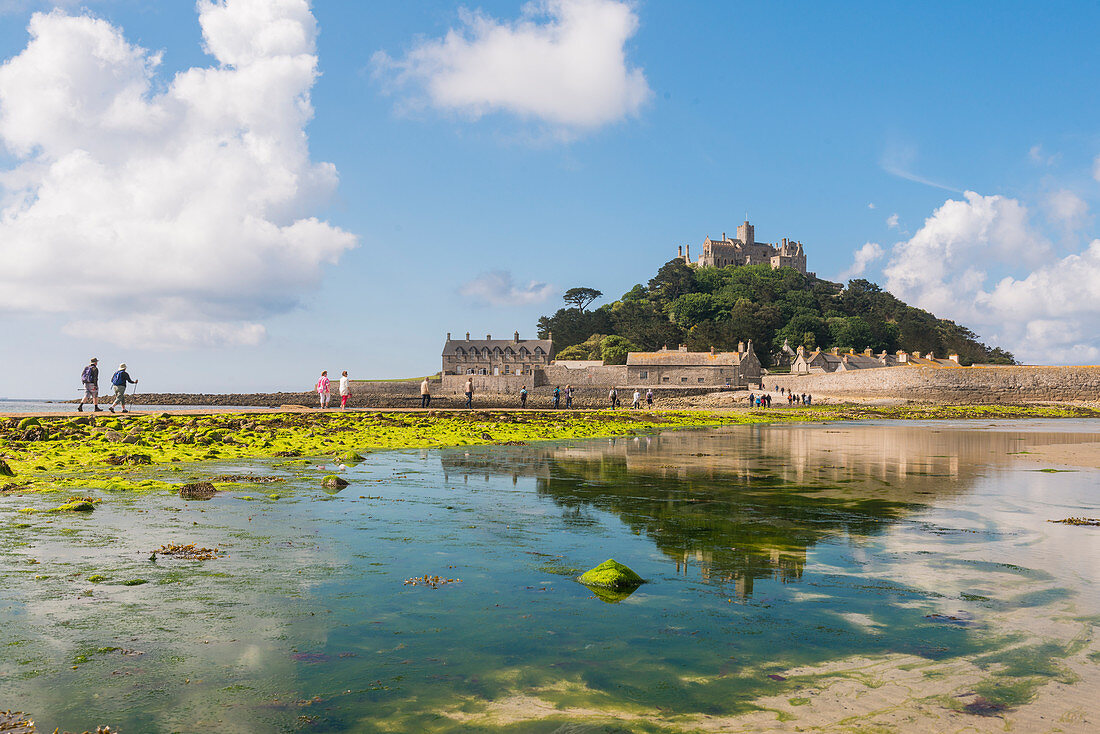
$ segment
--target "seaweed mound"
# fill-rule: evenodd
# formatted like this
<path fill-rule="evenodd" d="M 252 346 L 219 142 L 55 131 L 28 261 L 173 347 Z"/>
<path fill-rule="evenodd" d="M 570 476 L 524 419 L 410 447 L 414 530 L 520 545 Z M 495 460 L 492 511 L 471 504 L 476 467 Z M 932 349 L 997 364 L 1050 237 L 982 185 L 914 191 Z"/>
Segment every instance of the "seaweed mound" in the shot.
<path fill-rule="evenodd" d="M 327 489 L 341 489 L 349 485 L 349 483 L 336 475 L 326 475 L 322 481 L 322 486 Z"/>
<path fill-rule="evenodd" d="M 208 482 L 196 482 L 182 485 L 179 491 L 179 496 L 184 499 L 191 499 L 204 500 L 212 498 L 216 493 L 216 489 L 212 483 Z"/>
<path fill-rule="evenodd" d="M 587 586 L 619 591 L 636 588 L 645 581 L 630 568 L 612 559 L 609 559 L 584 573 L 576 580 Z"/>
<path fill-rule="evenodd" d="M 14 477 L 16 475 L 13 471 L 3 459 L 0 459 L 0 476 L 10 477 Z"/>

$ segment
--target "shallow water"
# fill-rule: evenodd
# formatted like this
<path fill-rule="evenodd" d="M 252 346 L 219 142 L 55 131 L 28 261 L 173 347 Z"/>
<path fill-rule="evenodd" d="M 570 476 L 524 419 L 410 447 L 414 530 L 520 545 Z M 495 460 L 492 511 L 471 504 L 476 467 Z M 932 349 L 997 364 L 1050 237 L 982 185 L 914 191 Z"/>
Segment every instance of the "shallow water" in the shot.
<path fill-rule="evenodd" d="M 1099 693 L 1087 671 L 1100 660 L 1091 632 L 1100 614 L 1100 529 L 1047 523 L 1068 516 L 1100 517 L 1098 471 L 1050 471 L 1022 459 L 1028 446 L 1100 441 L 1100 425 L 1083 420 L 990 423 L 901 423 L 758 426 L 551 445 L 376 453 L 341 473 L 352 485 L 332 495 L 318 481 L 332 467 L 263 461 L 185 467 L 180 480 L 243 472 L 279 475 L 283 483 L 230 487 L 209 502 L 186 502 L 174 496 L 106 494 L 93 513 L 64 515 L 18 512 L 57 506 L 61 495 L 0 496 L 0 707 L 27 711 L 44 730 L 112 724 L 126 731 L 583 731 L 606 724 L 627 731 L 730 729 L 753 722 L 792 727 L 885 716 L 874 706 L 839 713 L 837 680 L 885 696 L 893 676 L 913 674 L 902 710 L 930 717 L 968 717 L 978 724 L 1044 706 L 1058 719 L 1061 699 L 1042 698 L 1056 688 L 1088 703 Z M 624 599 L 602 599 L 571 578 L 610 556 L 625 563 L 649 581 Z M 207 561 L 150 560 L 150 551 L 167 542 L 217 548 L 229 555 Z M 404 582 L 425 575 L 457 580 L 434 588 Z M 854 672 L 879 660 L 875 682 Z"/>

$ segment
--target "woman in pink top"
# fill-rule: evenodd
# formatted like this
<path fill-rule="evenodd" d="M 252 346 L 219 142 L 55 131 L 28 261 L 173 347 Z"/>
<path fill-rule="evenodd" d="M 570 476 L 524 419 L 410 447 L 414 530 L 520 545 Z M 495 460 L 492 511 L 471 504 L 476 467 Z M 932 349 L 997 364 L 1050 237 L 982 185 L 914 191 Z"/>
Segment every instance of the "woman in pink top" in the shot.
<path fill-rule="evenodd" d="M 327 375 L 327 370 L 321 372 L 322 373 L 316 385 L 316 389 L 319 395 L 320 405 L 322 409 L 327 408 L 330 396 L 330 381 Z"/>

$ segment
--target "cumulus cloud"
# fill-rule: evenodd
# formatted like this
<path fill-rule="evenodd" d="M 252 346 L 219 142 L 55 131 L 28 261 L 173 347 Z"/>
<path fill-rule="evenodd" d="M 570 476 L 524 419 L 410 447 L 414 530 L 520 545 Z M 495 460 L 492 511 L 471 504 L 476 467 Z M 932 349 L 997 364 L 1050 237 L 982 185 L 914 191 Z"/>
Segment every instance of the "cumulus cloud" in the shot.
<path fill-rule="evenodd" d="M 899 297 L 942 316 L 964 322 L 990 340 L 1013 351 L 1022 360 L 1041 363 L 1094 363 L 1100 359 L 1100 240 L 1094 240 L 1084 251 L 1059 258 L 1052 256 L 1049 243 L 1032 225 L 1027 208 L 1017 200 L 966 192 L 966 201 L 947 200 L 912 238 L 895 245 L 887 268 L 887 289 Z M 995 268 L 1015 272 L 995 278 L 988 273 Z"/>
<path fill-rule="evenodd" d="M 1088 205 L 1084 200 L 1071 191 L 1063 189 L 1052 193 L 1047 196 L 1045 203 L 1046 212 L 1049 219 L 1060 226 L 1068 232 L 1074 232 L 1078 230 L 1085 224 L 1088 213 Z"/>
<path fill-rule="evenodd" d="M 893 213 L 887 218 L 886 223 L 888 228 L 895 229 L 899 228 L 899 216 L 897 213 Z"/>
<path fill-rule="evenodd" d="M 882 257 L 884 253 L 883 249 L 878 243 L 868 242 L 853 252 L 853 263 L 849 268 L 838 275 L 837 277 L 840 282 L 844 282 L 852 278 L 856 278 L 862 275 L 870 263 Z"/>
<path fill-rule="evenodd" d="M 354 236 L 309 214 L 338 184 L 332 164 L 311 162 L 304 128 L 312 115 L 309 93 L 317 74 L 316 25 L 306 0 L 199 0 L 197 7 L 206 51 L 216 59 L 216 66 L 190 68 L 165 81 L 156 77 L 161 56 L 128 42 L 120 29 L 101 19 L 57 11 L 32 15 L 27 48 L 0 66 L 0 140 L 17 159 L 16 167 L 0 172 L 0 311 L 51 311 L 73 319 L 66 332 L 79 334 L 95 325 L 95 335 L 126 344 L 195 345 L 254 344 L 263 338 L 264 327 L 255 320 L 294 308 L 302 293 L 318 285 L 324 268 L 357 243 Z"/>
<path fill-rule="evenodd" d="M 523 287 L 515 283 L 512 274 L 507 271 L 491 271 L 482 274 L 461 286 L 459 290 L 460 294 L 478 305 L 501 306 L 522 306 L 545 302 L 555 293 L 555 286 L 532 280 Z"/>
<path fill-rule="evenodd" d="M 638 19 L 629 3 L 618 0 L 541 0 L 525 4 L 521 18 L 515 21 L 500 21 L 479 12 L 462 11 L 462 27 L 450 30 L 443 38 L 422 40 L 400 60 L 379 51 L 373 59 L 376 73 L 397 88 L 413 88 L 416 102 L 478 118 L 490 112 L 504 112 L 544 122 L 553 128 L 573 132 L 589 130 L 636 115 L 653 94 L 641 69 L 628 64 L 625 45 L 638 29 Z"/>

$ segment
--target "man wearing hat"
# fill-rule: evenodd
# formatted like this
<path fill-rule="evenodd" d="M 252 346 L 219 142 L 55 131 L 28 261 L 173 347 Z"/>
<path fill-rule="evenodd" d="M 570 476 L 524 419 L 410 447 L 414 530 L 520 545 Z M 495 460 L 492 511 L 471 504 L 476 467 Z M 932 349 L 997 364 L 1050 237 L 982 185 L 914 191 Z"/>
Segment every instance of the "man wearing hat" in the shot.
<path fill-rule="evenodd" d="M 90 360 L 90 364 L 83 369 L 81 378 L 84 388 L 84 395 L 80 403 L 77 408 L 78 412 L 83 412 L 83 406 L 90 398 L 95 412 L 102 412 L 98 405 L 98 385 L 99 373 L 97 364 L 98 360 L 93 357 Z"/>
<path fill-rule="evenodd" d="M 114 402 L 109 407 L 110 412 L 114 413 L 114 406 L 120 404 L 122 409 L 121 412 L 126 413 L 124 398 L 127 384 L 137 384 L 138 381 L 131 379 L 128 373 L 126 363 L 119 364 L 119 370 L 112 376 L 112 382 L 115 398 Z"/>

